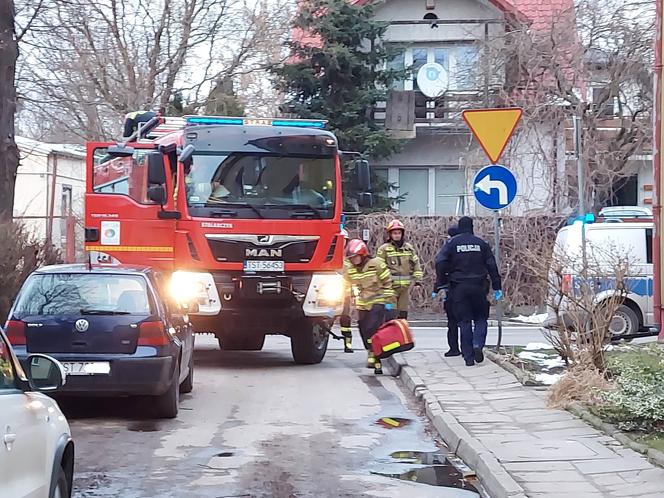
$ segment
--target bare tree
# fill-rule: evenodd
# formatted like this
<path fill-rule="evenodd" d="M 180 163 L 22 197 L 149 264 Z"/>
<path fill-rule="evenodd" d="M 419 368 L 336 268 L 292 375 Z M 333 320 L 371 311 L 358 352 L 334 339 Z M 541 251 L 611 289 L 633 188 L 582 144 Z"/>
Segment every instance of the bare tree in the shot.
<path fill-rule="evenodd" d="M 621 0 L 580 0 L 573 11 L 561 12 L 543 27 L 514 23 L 501 38 L 490 40 L 484 55 L 493 65 L 493 73 L 505 74 L 505 83 L 496 90 L 495 97 L 498 104 L 520 106 L 525 110 L 520 129 L 530 131 L 515 139 L 510 148 L 511 157 L 518 156 L 528 141 L 531 155 L 544 164 L 544 177 L 535 180 L 546 182 L 555 209 L 564 207 L 559 204 L 561 193 L 568 196 L 573 206 L 578 196 L 575 164 L 570 161 L 564 168 L 565 159 L 560 156 L 571 149 L 571 124 L 574 115 L 582 119 L 582 149 L 586 170 L 586 200 L 594 200 L 595 208 L 607 201 L 629 176 L 634 175 L 632 159 L 635 155 L 650 150 L 652 131 L 652 76 L 654 27 L 654 3 L 632 2 Z M 540 177 L 542 168 L 533 168 L 532 175 Z"/>
<path fill-rule="evenodd" d="M 286 28 L 285 10 L 278 0 L 264 0 L 254 3 L 232 0 L 71 0 L 56 2 L 40 24 L 40 28 L 30 40 L 30 49 L 21 68 L 20 77 L 25 120 L 30 124 L 49 123 L 45 133 L 65 130 L 68 139 L 81 140 L 107 138 L 116 134 L 123 115 L 134 110 L 168 106 L 177 97 L 180 106 L 194 112 L 205 107 L 212 89 L 223 88 L 222 82 L 232 80 L 247 72 L 258 71 L 272 64 L 270 43 L 279 45 Z"/>

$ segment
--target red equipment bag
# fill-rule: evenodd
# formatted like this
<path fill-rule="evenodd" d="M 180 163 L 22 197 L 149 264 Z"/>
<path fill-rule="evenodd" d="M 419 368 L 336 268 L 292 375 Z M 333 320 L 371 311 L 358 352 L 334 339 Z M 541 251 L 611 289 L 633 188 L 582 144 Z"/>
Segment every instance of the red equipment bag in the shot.
<path fill-rule="evenodd" d="M 371 338 L 371 345 L 372 351 L 375 357 L 380 360 L 387 358 L 398 352 L 407 351 L 414 348 L 414 341 L 411 329 L 405 319 L 397 319 L 384 323 Z"/>

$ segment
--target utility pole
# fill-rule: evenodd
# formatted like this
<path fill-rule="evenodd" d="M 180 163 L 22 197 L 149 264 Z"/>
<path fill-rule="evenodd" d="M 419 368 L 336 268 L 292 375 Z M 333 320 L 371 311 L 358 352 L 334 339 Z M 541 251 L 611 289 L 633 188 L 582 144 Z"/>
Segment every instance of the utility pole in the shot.
<path fill-rule="evenodd" d="M 585 168 L 583 158 L 582 143 L 582 118 L 576 114 L 573 118 L 574 132 L 574 139 L 575 153 L 577 161 L 578 206 L 578 214 L 581 218 L 582 223 L 581 230 L 582 264 L 582 270 L 584 279 L 586 278 L 587 268 L 586 241 L 585 217 L 587 209 L 585 199 Z"/>
<path fill-rule="evenodd" d="M 664 192 L 664 187 L 661 171 L 664 157 L 662 153 L 663 139 L 662 118 L 664 111 L 664 94 L 662 86 L 664 82 L 663 54 L 664 50 L 664 0 L 656 0 L 656 18 L 657 22 L 655 48 L 655 65 L 654 69 L 655 81 L 654 112 L 655 110 L 654 145 L 654 153 L 653 157 L 654 175 L 653 209 L 655 230 L 655 234 L 653 238 L 654 290 L 653 294 L 655 322 L 660 327 L 659 342 L 664 343 L 663 315 L 662 300 L 664 293 L 662 273 L 664 266 L 662 249 L 664 242 L 662 227 L 661 199 Z"/>

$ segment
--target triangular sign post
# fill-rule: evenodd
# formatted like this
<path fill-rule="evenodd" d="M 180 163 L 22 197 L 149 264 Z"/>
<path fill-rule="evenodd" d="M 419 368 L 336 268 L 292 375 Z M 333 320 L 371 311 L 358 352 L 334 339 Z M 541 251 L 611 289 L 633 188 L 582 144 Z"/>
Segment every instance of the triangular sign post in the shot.
<path fill-rule="evenodd" d="M 492 164 L 497 164 L 504 151 L 520 120 L 522 115 L 522 109 L 518 108 L 504 108 L 500 109 L 487 109 L 467 110 L 462 113 L 464 119 L 468 126 L 488 157 Z"/>

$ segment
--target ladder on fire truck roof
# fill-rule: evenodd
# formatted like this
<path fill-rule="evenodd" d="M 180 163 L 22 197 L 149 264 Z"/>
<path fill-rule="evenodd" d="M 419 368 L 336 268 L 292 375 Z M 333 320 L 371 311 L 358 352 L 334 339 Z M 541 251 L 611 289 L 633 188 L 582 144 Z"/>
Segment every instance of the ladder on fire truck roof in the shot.
<path fill-rule="evenodd" d="M 164 122 L 148 132 L 145 139 L 150 140 L 158 139 L 170 133 L 180 131 L 190 125 L 203 125 L 205 124 L 230 125 L 271 126 L 280 126 L 302 128 L 309 128 L 324 129 L 327 122 L 326 120 L 318 120 L 275 118 L 257 118 L 235 117 L 211 116 L 188 115 L 183 117 L 165 117 Z"/>

